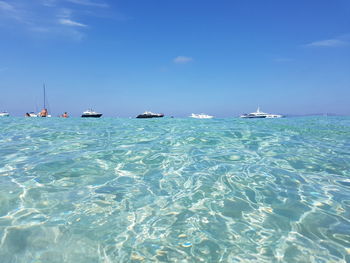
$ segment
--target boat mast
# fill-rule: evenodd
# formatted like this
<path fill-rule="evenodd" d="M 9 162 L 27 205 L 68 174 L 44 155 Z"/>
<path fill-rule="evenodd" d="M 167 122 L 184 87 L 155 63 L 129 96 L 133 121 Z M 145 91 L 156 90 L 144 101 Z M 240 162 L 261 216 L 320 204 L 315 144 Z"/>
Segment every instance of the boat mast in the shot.
<path fill-rule="evenodd" d="M 46 109 L 46 95 L 45 86 L 45 82 L 43 85 L 44 99 L 44 109 Z"/>

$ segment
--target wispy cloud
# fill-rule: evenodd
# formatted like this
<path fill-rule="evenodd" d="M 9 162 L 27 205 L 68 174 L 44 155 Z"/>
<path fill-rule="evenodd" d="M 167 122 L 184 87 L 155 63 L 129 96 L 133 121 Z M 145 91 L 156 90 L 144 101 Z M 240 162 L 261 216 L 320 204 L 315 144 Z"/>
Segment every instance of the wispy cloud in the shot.
<path fill-rule="evenodd" d="M 96 2 L 89 0 L 65 0 L 71 3 L 78 4 L 78 5 L 82 5 L 94 7 L 106 8 L 109 7 L 108 4 L 101 2 Z"/>
<path fill-rule="evenodd" d="M 31 23 L 31 21 L 28 17 L 28 12 L 22 8 L 19 6 L 21 6 L 17 0 L 11 1 L 11 4 L 6 1 L 4 1 L 0 0 L 0 25 L 3 21 L 4 23 L 6 27 L 9 27 L 16 23 L 18 24 L 22 24 L 27 25 Z M 9 23 L 10 21 L 15 23 Z"/>
<path fill-rule="evenodd" d="M 70 19 L 65 18 L 63 19 L 59 19 L 59 23 L 63 25 L 69 26 L 80 27 L 87 27 L 87 25 L 74 21 Z"/>
<path fill-rule="evenodd" d="M 184 56 L 177 56 L 177 57 L 173 59 L 173 62 L 177 64 L 185 64 L 193 61 L 193 58 Z"/>
<path fill-rule="evenodd" d="M 42 5 L 50 7 L 56 6 L 57 0 L 41 0 Z"/>
<path fill-rule="evenodd" d="M 89 18 L 92 17 L 104 18 L 108 17 L 110 19 L 114 17 L 109 14 L 114 14 L 114 11 L 109 11 L 108 6 L 103 0 L 18 0 L 13 0 L 9 1 L 5 0 L 0 0 L 0 25 L 4 28 L 11 30 L 15 28 L 22 29 L 17 32 L 20 32 L 26 30 L 35 36 L 39 36 L 42 37 L 46 35 L 51 36 L 67 36 L 67 39 L 80 40 L 88 33 L 87 28 L 89 28 Z"/>
<path fill-rule="evenodd" d="M 345 46 L 349 44 L 350 43 L 345 40 L 341 39 L 334 38 L 336 39 L 329 39 L 317 41 L 315 41 L 305 45 L 307 47 L 338 47 Z"/>
<path fill-rule="evenodd" d="M 14 11 L 14 7 L 8 3 L 3 1 L 0 1 L 0 10 L 9 11 Z"/>

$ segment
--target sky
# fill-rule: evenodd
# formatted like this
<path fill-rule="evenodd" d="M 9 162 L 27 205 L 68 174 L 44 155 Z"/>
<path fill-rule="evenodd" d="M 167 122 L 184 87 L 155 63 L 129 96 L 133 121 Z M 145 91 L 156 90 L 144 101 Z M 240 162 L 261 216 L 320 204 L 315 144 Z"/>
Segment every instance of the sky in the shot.
<path fill-rule="evenodd" d="M 0 110 L 6 110 L 15 116 L 23 116 L 25 112 L 40 110 L 43 105 L 43 82 L 46 86 L 47 98 L 51 114 L 55 116 L 66 111 L 72 116 L 79 116 L 85 109 L 92 108 L 111 117 L 133 117 L 147 110 L 181 117 L 196 113 L 205 113 L 221 117 L 230 117 L 256 110 L 258 104 L 264 112 L 290 114 L 334 113 L 350 116 L 350 0 L 342 0 L 172 0 L 0 0 Z"/>

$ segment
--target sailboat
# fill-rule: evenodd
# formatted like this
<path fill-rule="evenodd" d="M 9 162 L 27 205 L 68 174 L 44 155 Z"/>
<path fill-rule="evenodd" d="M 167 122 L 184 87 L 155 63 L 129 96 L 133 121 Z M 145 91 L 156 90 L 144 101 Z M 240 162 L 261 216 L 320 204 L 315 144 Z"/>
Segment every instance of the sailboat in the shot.
<path fill-rule="evenodd" d="M 51 116 L 48 112 L 48 111 L 46 107 L 46 88 L 44 83 L 43 88 L 44 99 L 43 104 L 43 108 L 40 112 L 36 114 L 37 113 L 31 112 L 26 114 L 27 117 L 51 117 Z"/>
<path fill-rule="evenodd" d="M 45 83 L 43 86 L 44 99 L 44 103 L 43 108 L 39 114 L 38 112 L 38 116 L 41 117 L 51 117 L 51 114 L 50 116 L 46 107 L 46 92 Z"/>

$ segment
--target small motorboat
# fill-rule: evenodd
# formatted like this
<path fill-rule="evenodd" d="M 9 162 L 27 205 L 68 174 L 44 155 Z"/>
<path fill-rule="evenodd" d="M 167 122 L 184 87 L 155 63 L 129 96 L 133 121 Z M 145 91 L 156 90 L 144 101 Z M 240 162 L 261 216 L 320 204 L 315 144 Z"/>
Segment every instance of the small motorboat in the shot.
<path fill-rule="evenodd" d="M 189 117 L 191 118 L 204 119 L 209 119 L 214 118 L 214 116 L 208 115 L 201 113 L 203 114 L 196 114 L 192 113 Z"/>
<path fill-rule="evenodd" d="M 143 113 L 138 115 L 136 118 L 157 118 L 164 117 L 164 114 L 160 113 L 154 113 L 147 111 Z"/>
<path fill-rule="evenodd" d="M 9 117 L 10 116 L 8 112 L 4 111 L 3 111 L 1 112 L 0 113 L 0 117 Z"/>
<path fill-rule="evenodd" d="M 261 112 L 259 106 L 256 111 L 256 112 L 241 115 L 240 118 L 281 118 L 284 116 L 282 115 L 276 114 L 272 114 Z"/>
<path fill-rule="evenodd" d="M 38 117 L 39 114 L 33 113 L 35 112 L 30 112 L 28 117 Z"/>
<path fill-rule="evenodd" d="M 26 113 L 25 116 L 26 117 L 36 118 L 37 117 L 48 117 L 46 118 L 52 117 L 50 114 L 42 115 L 42 112 L 37 113 L 31 112 L 30 113 Z"/>
<path fill-rule="evenodd" d="M 86 118 L 86 117 L 93 118 L 99 118 L 104 114 L 93 111 L 95 110 L 90 109 L 85 111 L 84 111 L 81 117 Z"/>

